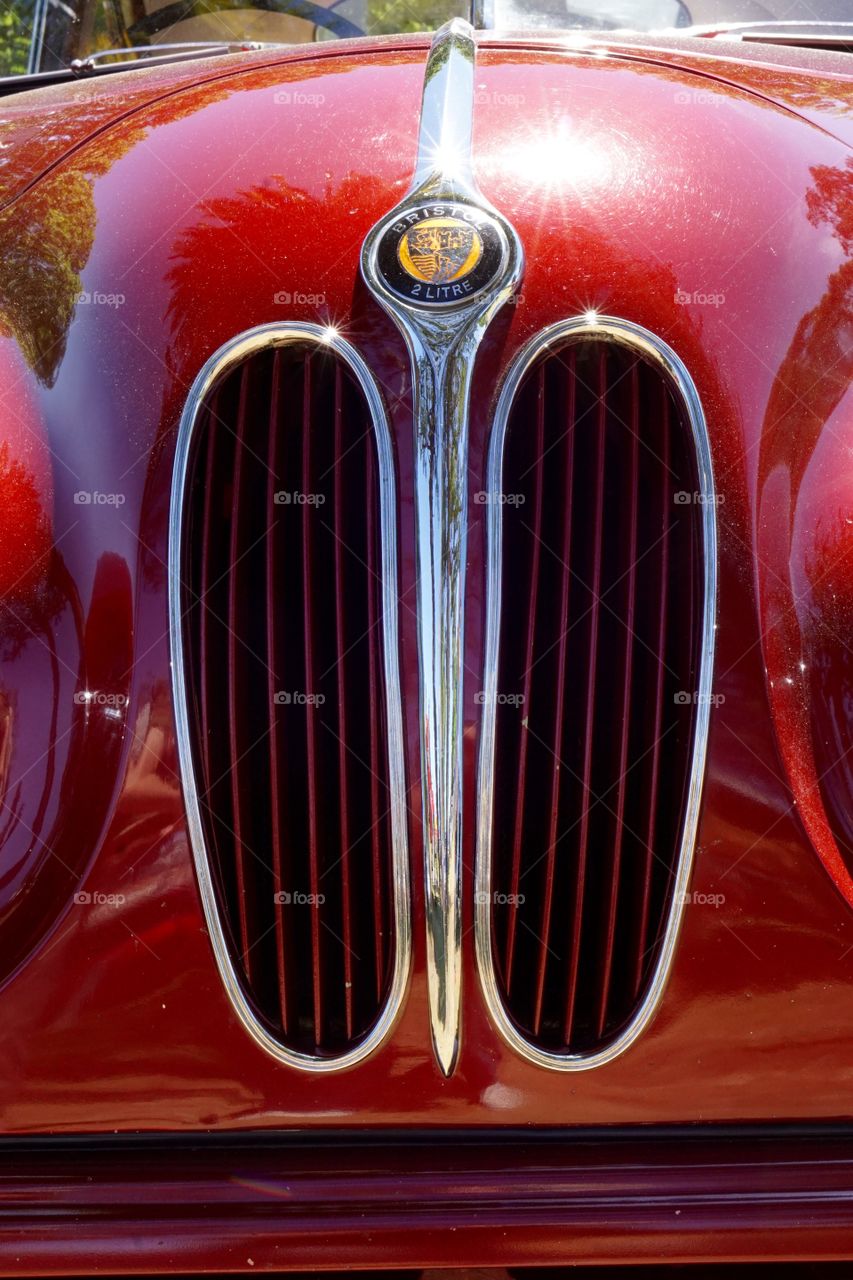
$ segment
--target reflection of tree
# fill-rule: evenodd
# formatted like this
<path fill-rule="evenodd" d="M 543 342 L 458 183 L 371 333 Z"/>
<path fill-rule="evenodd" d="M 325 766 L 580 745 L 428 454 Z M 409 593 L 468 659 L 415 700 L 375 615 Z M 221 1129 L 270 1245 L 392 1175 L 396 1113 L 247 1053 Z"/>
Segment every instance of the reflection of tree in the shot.
<path fill-rule="evenodd" d="M 73 161 L 61 165 L 0 215 L 0 336 L 14 337 L 32 370 L 46 387 L 54 384 L 64 354 L 67 333 L 82 291 L 81 274 L 92 250 L 96 221 L 93 184 L 157 126 L 173 122 L 234 91 L 236 83 L 219 81 L 199 86 L 157 104 L 93 138 Z M 93 110 L 93 128 L 98 117 Z"/>
<path fill-rule="evenodd" d="M 819 76 L 808 73 L 798 73 L 767 66 L 754 66 L 750 68 L 749 81 L 756 88 L 818 123 L 824 128 L 836 132 L 847 140 L 851 138 L 850 126 L 853 89 L 848 76 Z"/>
<path fill-rule="evenodd" d="M 824 117 L 820 122 L 824 128 L 844 127 L 848 135 L 853 93 L 849 80 L 840 76 L 817 76 L 807 72 L 799 72 L 789 68 L 781 69 L 772 65 L 752 64 L 746 76 L 741 65 L 733 72 L 748 86 L 774 100 L 790 107 L 804 115 L 817 119 Z"/>
<path fill-rule="evenodd" d="M 20 75 L 26 73 L 32 30 L 33 0 L 6 0 L 0 9 L 0 75 L 6 76 Z"/>
<path fill-rule="evenodd" d="M 70 125 L 60 112 L 46 112 L 39 129 L 12 113 L 0 123 L 0 199 L 14 197 L 22 168 L 32 178 L 61 161 L 54 169 L 0 213 L 0 335 L 13 336 L 40 380 L 47 386 L 54 384 L 64 352 L 66 335 L 82 290 L 81 275 L 92 249 L 95 227 L 94 183 L 155 129 L 181 120 L 241 90 L 245 78 L 239 73 L 186 88 L 152 104 L 126 86 L 113 97 L 106 82 L 88 102 L 69 103 Z M 254 190 L 233 200 L 213 201 L 201 211 L 215 220 L 218 205 L 229 232 L 218 241 L 213 227 L 198 228 L 198 242 L 221 242 L 224 249 L 223 276 L 233 276 L 235 249 L 250 247 L 258 257 L 268 254 L 269 236 L 262 212 L 274 213 L 298 200 L 312 210 L 306 240 L 312 247 L 311 263 L 323 263 L 328 245 L 328 212 L 324 204 L 282 184 Z M 329 73 L 329 61 L 321 57 L 286 69 L 286 81 L 293 86 Z M 341 187 L 341 197 L 360 205 L 373 190 L 373 179 L 354 177 Z M 255 72 L 252 88 L 267 77 L 270 88 L 282 82 L 281 67 Z M 403 64 L 411 59 L 410 51 L 387 53 L 386 65 Z M 61 162 L 63 152 L 88 134 L 89 139 L 72 158 Z M 290 268 L 286 256 L 274 264 L 284 278 Z M 314 280 L 305 284 L 311 290 L 324 288 Z M 119 109 L 128 113 L 118 122 L 114 118 Z M 235 229 L 243 237 L 240 247 L 234 237 Z"/>
<path fill-rule="evenodd" d="M 391 34 L 424 31 L 434 31 L 453 16 L 468 17 L 469 7 L 465 0 L 457 0 L 448 4 L 447 0 L 407 0 L 402 6 L 399 0 L 368 0 L 366 29 L 369 34 Z"/>
<path fill-rule="evenodd" d="M 57 175 L 36 187 L 26 200 L 26 217 L 6 215 L 0 224 L 0 333 L 15 338 L 30 367 L 45 385 L 53 385 L 64 351 L 67 331 L 81 287 L 79 274 L 87 261 L 94 238 L 95 216 L 91 183 L 87 177 L 73 169 Z"/>
<path fill-rule="evenodd" d="M 853 158 L 848 157 L 844 168 L 822 165 L 811 169 L 815 185 L 807 191 L 806 201 L 809 220 L 816 226 L 823 222 L 828 223 L 833 229 L 846 253 L 850 253 L 853 246 Z"/>
<path fill-rule="evenodd" d="M 321 294 L 340 278 L 340 262 L 330 261 L 329 244 L 330 227 L 328 197 L 316 197 L 275 177 L 235 196 L 212 198 L 199 205 L 195 219 L 176 239 L 168 279 L 172 292 L 167 314 L 174 339 L 170 356 L 176 380 L 183 389 L 191 383 L 198 369 L 180 366 L 181 353 L 194 349 L 190 337 L 197 328 L 198 316 L 221 317 L 227 328 L 214 337 L 214 346 L 264 318 L 270 321 L 292 315 L 292 311 L 275 301 L 278 293 Z M 377 215 L 388 208 L 387 188 L 379 179 L 351 173 L 334 193 L 336 208 L 377 208 Z M 356 262 L 363 232 L 353 232 L 352 249 Z M 271 226 L 292 228 L 290 236 L 268 234 Z M 231 297 L 231 309 L 223 315 L 221 298 Z M 316 316 L 322 320 L 322 304 L 318 304 Z M 200 261 L 206 263 L 203 273 L 197 268 Z"/>
<path fill-rule="evenodd" d="M 744 94 L 752 94 L 751 106 L 776 111 L 779 104 L 796 112 L 845 141 L 853 141 L 851 126 L 853 99 L 853 86 L 848 75 L 816 75 L 811 71 L 768 63 L 751 62 L 748 66 L 741 61 L 720 56 L 716 64 L 716 79 L 710 92 L 736 100 L 743 100 Z M 679 54 L 671 54 L 671 66 L 656 61 L 654 75 L 684 87 L 690 84 Z M 845 62 L 848 55 L 839 55 Z"/>

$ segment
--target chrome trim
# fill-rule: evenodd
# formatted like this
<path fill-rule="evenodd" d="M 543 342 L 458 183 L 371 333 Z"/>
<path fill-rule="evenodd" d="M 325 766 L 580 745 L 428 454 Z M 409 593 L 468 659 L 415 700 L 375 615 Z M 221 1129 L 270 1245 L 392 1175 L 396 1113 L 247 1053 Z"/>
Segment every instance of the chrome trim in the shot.
<path fill-rule="evenodd" d="M 221 979 L 238 1017 L 255 1041 L 280 1062 L 310 1072 L 331 1072 L 356 1065 L 373 1053 L 388 1035 L 403 1004 L 411 965 L 410 891 L 402 714 L 399 670 L 395 470 L 388 418 L 378 386 L 361 356 L 344 338 L 312 323 L 296 323 L 260 325 L 233 338 L 212 355 L 194 380 L 179 424 L 171 496 L 168 561 L 171 662 L 179 760 L 191 843 L 205 918 Z M 351 1051 L 333 1058 L 319 1058 L 297 1052 L 276 1041 L 258 1021 L 247 999 L 231 959 L 211 877 L 199 807 L 191 745 L 181 608 L 183 521 L 190 450 L 197 414 L 217 381 L 250 356 L 269 349 L 299 344 L 313 345 L 331 352 L 347 365 L 365 395 L 375 432 L 379 475 L 382 548 L 384 671 L 386 685 L 395 925 L 395 959 L 388 999 L 379 1019 L 367 1037 Z"/>
<path fill-rule="evenodd" d="M 494 9 L 494 0 L 470 0 L 470 21 L 475 30 L 488 30 L 494 28 L 495 24 Z"/>
<path fill-rule="evenodd" d="M 37 74 L 40 70 L 44 46 L 49 0 L 36 0 L 27 66 L 27 75 Z"/>
<path fill-rule="evenodd" d="M 69 65 L 69 69 L 75 77 L 85 77 L 101 69 L 101 64 L 108 59 L 116 58 L 131 68 L 136 65 L 136 59 L 142 59 L 147 66 L 193 59 L 203 56 L 219 56 L 232 53 L 282 47 L 271 43 L 257 42 L 186 41 L 168 44 L 167 43 L 145 46 L 131 46 L 98 50 L 82 58 L 74 58 Z"/>
<path fill-rule="evenodd" d="M 447 23 L 436 32 L 428 54 L 424 79 L 416 166 L 411 185 L 405 197 L 391 212 L 397 216 L 411 203 L 434 196 L 440 191 L 445 199 L 467 195 L 475 203 L 485 206 L 476 186 L 472 168 L 472 148 L 474 77 L 476 54 L 473 28 L 468 22 L 457 18 Z"/>
<path fill-rule="evenodd" d="M 679 398 L 690 422 L 698 468 L 703 530 L 704 592 L 696 725 L 687 805 L 678 858 L 678 868 L 669 919 L 652 981 L 632 1020 L 617 1038 L 592 1054 L 551 1053 L 530 1044 L 512 1022 L 504 1008 L 496 982 L 490 922 L 496 695 L 501 605 L 502 516 L 500 504 L 492 504 L 488 511 L 487 602 L 484 697 L 479 770 L 478 826 L 476 864 L 475 943 L 480 982 L 491 1017 L 507 1044 L 531 1063 L 557 1071 L 585 1071 L 610 1062 L 624 1052 L 644 1031 L 660 1003 L 672 963 L 683 916 L 685 897 L 691 873 L 705 769 L 715 641 L 717 551 L 713 473 L 709 439 L 703 410 L 694 384 L 682 361 L 666 343 L 644 328 L 627 320 L 601 315 L 591 322 L 588 317 L 577 317 L 554 324 L 533 337 L 512 362 L 499 395 L 489 448 L 486 486 L 489 491 L 502 492 L 504 446 L 510 412 L 523 377 L 543 352 L 566 341 L 591 340 L 614 342 L 640 353 L 662 371 Z"/>
<path fill-rule="evenodd" d="M 459 1051 L 461 1002 L 462 740 L 463 647 L 467 513 L 468 408 L 471 373 L 476 351 L 489 323 L 514 290 L 522 273 L 523 251 L 514 229 L 479 193 L 471 166 L 475 49 L 473 28 L 457 18 L 437 31 L 426 64 L 417 162 L 412 185 L 402 201 L 371 230 L 362 249 L 362 272 L 367 286 L 402 332 L 410 356 L 414 404 L 421 744 L 429 1010 L 434 1053 L 445 1076 L 453 1074 Z M 463 301 L 429 309 L 400 299 L 386 284 L 376 263 L 380 240 L 405 214 L 424 204 L 454 204 L 487 214 L 496 228 L 502 256 L 488 285 Z"/>

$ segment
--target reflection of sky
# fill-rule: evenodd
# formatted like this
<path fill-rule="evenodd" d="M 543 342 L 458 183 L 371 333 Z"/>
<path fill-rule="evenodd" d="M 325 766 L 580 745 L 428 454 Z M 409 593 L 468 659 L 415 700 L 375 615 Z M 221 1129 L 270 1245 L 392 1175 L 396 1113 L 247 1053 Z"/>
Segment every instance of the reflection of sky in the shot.
<path fill-rule="evenodd" d="M 849 22 L 853 16 L 849 0 L 767 0 L 759 7 L 745 0 L 654 0 L 487 0 L 487 6 L 494 14 L 493 25 L 499 28 L 520 30 L 534 28 L 568 29 L 572 27 L 597 30 L 623 28 L 645 31 L 701 24 L 732 24 L 741 22 L 782 20 L 806 23 L 818 21 Z"/>
<path fill-rule="evenodd" d="M 329 188 L 329 156 L 334 156 L 341 179 L 340 156 L 349 156 L 359 172 L 384 172 L 401 157 L 393 148 L 399 131 L 407 149 L 401 154 L 412 165 L 420 99 L 421 67 L 361 64 L 356 68 L 359 99 L 386 99 L 395 106 L 382 119 L 382 127 L 368 133 L 363 114 L 340 109 L 346 99 L 348 70 L 338 67 L 331 75 L 298 75 L 299 64 L 290 71 L 277 70 L 262 89 L 235 80 L 235 92 L 204 105 L 202 127 L 196 113 L 155 127 L 96 184 L 96 200 L 121 198 L 133 173 L 134 201 L 146 199 L 145 179 L 150 179 L 154 190 L 147 189 L 147 200 L 156 217 L 148 230 L 153 239 L 168 222 L 168 187 L 199 201 L 212 195 L 232 194 L 258 182 L 259 167 L 270 175 L 286 174 L 289 181 L 311 196 L 320 198 Z"/>
<path fill-rule="evenodd" d="M 687 25 L 691 18 L 679 0 L 571 0 L 571 4 L 564 0 L 493 0 L 494 26 L 506 29 L 581 27 L 587 29 L 611 29 L 623 27 L 645 30 Z"/>
<path fill-rule="evenodd" d="M 318 0 L 321 4 L 353 23 L 368 35 L 395 33 L 402 29 L 432 31 L 438 25 L 455 17 L 470 18 L 470 6 L 467 0 L 442 0 L 440 7 L 432 6 L 421 13 L 417 5 L 412 5 L 400 0 L 395 8 L 380 10 L 378 20 L 372 5 L 365 0 Z M 338 38 L 333 31 L 318 24 L 315 34 L 316 42 L 332 40 Z"/>

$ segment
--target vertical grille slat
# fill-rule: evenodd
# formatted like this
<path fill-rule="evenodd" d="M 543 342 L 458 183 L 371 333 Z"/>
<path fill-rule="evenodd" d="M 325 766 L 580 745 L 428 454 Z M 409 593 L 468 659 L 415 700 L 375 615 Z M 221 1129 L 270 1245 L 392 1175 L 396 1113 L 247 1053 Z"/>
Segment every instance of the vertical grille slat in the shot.
<path fill-rule="evenodd" d="M 378 698 L 378 693 L 381 676 L 378 670 L 378 655 L 376 642 L 379 617 L 377 602 L 378 573 L 373 553 L 376 532 L 375 519 L 375 478 L 372 460 L 368 456 L 366 483 L 368 498 L 367 553 L 367 600 L 368 606 L 367 631 L 369 652 L 368 663 L 370 762 L 369 792 L 370 796 L 370 841 L 372 881 L 375 889 L 378 885 L 381 877 L 380 824 L 382 820 L 378 765 L 378 757 L 381 739 L 383 735 Z M 384 950 L 385 933 L 381 894 L 373 893 L 373 959 L 376 991 L 380 991 L 384 980 L 385 957 Z"/>
<path fill-rule="evenodd" d="M 539 598 L 539 584 L 542 541 L 541 535 L 544 480 L 545 398 L 544 369 L 542 365 L 537 377 L 536 430 L 536 458 L 534 464 L 534 485 L 533 528 L 531 542 L 530 586 L 523 674 L 522 707 L 530 704 L 533 673 L 535 625 Z M 509 885 L 509 902 L 506 914 L 504 980 L 509 991 L 512 986 L 513 970 L 518 912 L 513 906 L 519 898 L 522 855 L 523 823 L 527 785 L 528 737 L 527 732 L 520 734 L 518 772 L 518 801 L 513 832 L 512 863 Z"/>
<path fill-rule="evenodd" d="M 641 860 L 640 900 L 637 915 L 637 940 L 634 949 L 633 984 L 635 996 L 640 992 L 643 980 L 643 962 L 649 943 L 649 930 L 662 759 L 662 743 L 665 689 L 667 624 L 670 556 L 669 545 L 672 510 L 668 498 L 666 478 L 670 472 L 670 423 L 669 400 L 661 388 L 659 403 L 661 427 L 661 482 L 658 495 L 659 511 L 658 523 L 660 543 L 659 613 L 655 652 L 656 658 L 654 677 L 654 717 L 652 735 L 652 765 L 649 785 L 647 817 L 644 826 L 646 835 Z"/>
<path fill-rule="evenodd" d="M 352 1038 L 354 1025 L 353 1012 L 354 953 L 353 946 L 353 904 L 350 868 L 350 842 L 349 784 L 347 750 L 347 696 L 346 675 L 348 650 L 344 593 L 345 573 L 343 558 L 346 539 L 344 500 L 343 469 L 341 465 L 334 465 L 334 562 L 335 618 L 337 649 L 336 669 L 338 704 L 337 749 L 339 774 L 341 866 L 341 888 L 343 903 L 344 1001 L 347 1038 Z M 341 368 L 335 370 L 334 398 L 335 440 L 335 460 L 341 460 L 343 456 L 344 407 L 342 403 L 343 377 Z"/>
<path fill-rule="evenodd" d="M 582 669 L 586 670 L 586 687 L 583 714 L 583 737 L 579 835 L 577 847 L 574 896 L 562 1036 L 568 1044 L 573 1035 L 582 939 L 588 906 L 585 895 L 590 839 L 591 818 L 597 798 L 593 791 L 595 758 L 593 752 L 596 721 L 596 690 L 599 656 L 598 642 L 601 607 L 600 601 L 603 547 L 604 495 L 607 435 L 607 349 L 602 347 L 597 351 L 596 388 L 597 402 L 590 411 L 595 415 L 594 471 L 591 478 L 594 500 L 589 556 L 591 560 L 591 579 L 588 584 L 587 633 Z"/>
<path fill-rule="evenodd" d="M 325 1031 L 323 1015 L 324 973 L 324 960 L 321 935 L 320 882 L 317 783 L 317 728 L 314 702 L 307 702 L 305 712 L 308 850 L 310 894 L 317 906 L 310 912 L 311 958 L 314 1039 L 316 1049 L 322 1046 Z M 312 569 L 312 508 L 306 500 L 301 505 L 303 582 L 304 662 L 304 696 L 311 698 L 316 696 L 314 636 L 313 619 L 315 586 Z M 312 495 L 311 448 L 312 444 L 311 399 L 311 360 L 309 356 L 303 367 L 301 452 L 301 495 Z"/>
<path fill-rule="evenodd" d="M 270 789 L 271 847 L 274 898 L 278 900 L 283 892 L 284 880 L 282 868 L 283 827 L 282 819 L 284 778 L 280 736 L 275 697 L 277 689 L 276 672 L 279 657 L 277 612 L 270 608 L 267 612 L 267 685 L 271 783 Z M 268 436 L 266 515 L 268 527 L 271 531 L 266 544 L 266 595 L 270 600 L 279 589 L 286 562 L 281 555 L 276 536 L 275 501 L 282 448 L 280 438 L 276 429 L 280 413 L 281 355 L 277 351 L 273 353 L 271 389 L 267 432 Z M 293 1024 L 289 995 L 289 949 L 283 904 L 273 902 L 282 908 L 275 912 L 276 964 L 280 1016 L 283 1033 L 288 1034 Z"/>
<path fill-rule="evenodd" d="M 238 934 L 243 959 L 250 981 L 254 980 L 259 957 L 254 945 L 257 935 L 254 926 L 253 892 L 249 874 L 249 865 L 252 855 L 246 843 L 242 791 L 243 766 L 240 727 L 244 702 L 244 691 L 240 686 L 241 664 L 239 624 L 242 550 L 240 536 L 246 499 L 242 491 L 248 399 L 251 371 L 246 365 L 240 375 L 235 437 L 230 555 L 231 572 L 229 586 L 228 619 L 228 682 L 230 745 L 229 773 L 231 784 L 234 838 L 239 851 L 236 861 Z"/>
<path fill-rule="evenodd" d="M 396 673 L 397 656 L 386 653 L 386 638 L 397 633 L 385 612 L 383 591 L 396 600 L 395 551 L 389 556 L 380 515 L 383 490 L 394 483 L 386 418 L 369 373 L 349 346 L 342 358 L 324 336 L 306 338 L 296 325 L 292 339 L 243 352 L 209 385 L 187 438 L 180 550 L 182 665 L 189 760 L 182 756 L 184 774 L 193 780 L 203 848 L 193 838 L 197 864 L 213 895 L 204 904 L 225 982 L 242 1015 L 271 1051 L 294 1065 L 321 1071 L 360 1060 L 387 1031 L 402 999 L 408 955 L 404 806 L 398 682 L 393 689 L 397 734 L 392 741 L 386 668 Z"/>
<path fill-rule="evenodd" d="M 210 432 L 203 463 L 204 469 L 204 494 L 202 520 L 201 559 L 199 586 L 200 628 L 200 661 L 203 672 L 210 668 L 210 621 L 211 613 L 208 597 L 213 582 L 211 562 L 214 543 L 212 534 L 215 518 L 214 510 L 215 492 L 214 481 L 218 432 Z M 211 780 L 214 776 L 211 755 L 210 699 L 203 696 L 200 700 L 201 742 L 205 777 Z M 211 397 L 210 416 L 212 421 L 218 421 L 219 393 Z"/>
<path fill-rule="evenodd" d="M 573 378 L 570 383 L 570 399 L 566 420 L 563 447 L 555 449 L 561 456 L 565 478 L 565 492 L 562 517 L 562 536 L 558 551 L 560 604 L 557 624 L 557 662 L 553 734 L 550 755 L 550 818 L 545 855 L 544 887 L 539 938 L 540 942 L 536 974 L 535 999 L 532 1021 L 535 1035 L 539 1033 L 550 949 L 549 942 L 552 926 L 562 775 L 564 769 L 563 750 L 566 681 L 568 673 L 567 657 L 569 644 L 569 610 L 571 593 L 572 524 L 574 513 L 573 482 L 575 439 Z M 543 394 L 542 414 L 545 411 Z M 562 430 L 562 419 L 557 431 Z"/>
<path fill-rule="evenodd" d="M 604 948 L 596 1029 L 599 1039 L 605 1032 L 616 941 L 617 910 L 620 898 L 622 861 L 625 842 L 627 775 L 632 710 L 636 692 L 633 687 L 633 665 L 637 575 L 637 530 L 639 443 L 639 402 L 638 369 L 636 361 L 630 371 L 630 408 L 628 452 L 630 456 L 626 499 L 627 559 L 624 618 L 625 638 L 622 683 L 622 696 L 618 723 L 618 759 L 612 857 L 609 891 L 605 892 L 606 911 Z"/>
<path fill-rule="evenodd" d="M 487 661 L 494 664 L 495 695 L 484 704 L 478 871 L 477 947 L 480 970 L 491 1008 L 511 1041 L 535 1059 L 571 1068 L 606 1056 L 638 1023 L 668 935 L 681 915 L 675 884 L 689 864 L 708 718 L 700 712 L 710 680 L 706 558 L 709 534 L 707 494 L 710 472 L 699 451 L 704 439 L 669 376 L 677 360 L 655 362 L 647 344 L 580 336 L 568 342 L 545 344 L 535 359 L 522 354 L 503 391 L 490 458 L 490 477 L 501 476 L 502 500 L 489 511 L 489 544 L 501 553 L 490 561 Z"/>

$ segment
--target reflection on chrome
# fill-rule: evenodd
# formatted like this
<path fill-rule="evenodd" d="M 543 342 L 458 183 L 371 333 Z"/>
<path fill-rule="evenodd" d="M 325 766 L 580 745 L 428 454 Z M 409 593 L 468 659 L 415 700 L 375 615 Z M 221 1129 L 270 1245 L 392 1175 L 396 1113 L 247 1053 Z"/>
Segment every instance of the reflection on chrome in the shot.
<path fill-rule="evenodd" d="M 421 739 L 428 980 L 432 1041 L 443 1074 L 453 1073 L 459 1052 L 461 989 L 461 815 L 463 636 L 467 512 L 468 405 L 473 360 L 488 324 L 516 288 L 522 272 L 523 252 L 514 228 L 480 195 L 471 169 L 475 49 L 472 27 L 456 19 L 437 32 L 427 61 L 417 162 L 412 185 L 404 198 L 367 236 L 361 258 L 365 282 L 399 327 L 409 350 L 413 382 L 415 446 Z M 420 237 L 410 255 L 411 229 L 421 224 Z"/>

